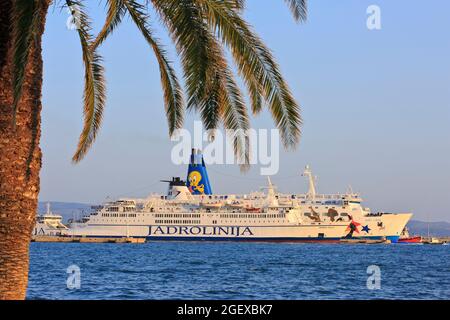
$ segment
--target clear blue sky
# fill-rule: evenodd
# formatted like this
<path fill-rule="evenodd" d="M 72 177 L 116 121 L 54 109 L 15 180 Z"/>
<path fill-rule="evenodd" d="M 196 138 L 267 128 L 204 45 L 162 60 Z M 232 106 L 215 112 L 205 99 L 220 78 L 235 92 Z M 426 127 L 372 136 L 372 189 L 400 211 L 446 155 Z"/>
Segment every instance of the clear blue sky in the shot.
<path fill-rule="evenodd" d="M 310 164 L 319 179 L 318 187 L 321 192 L 345 192 L 349 185 L 361 192 L 368 206 L 377 211 L 414 211 L 417 219 L 450 220 L 449 198 L 450 194 L 450 21 L 450 2 L 446 0 L 421 1 L 417 0 L 374 0 L 310 1 L 308 23 L 299 25 L 294 23 L 284 2 L 280 0 L 248 0 L 247 18 L 274 53 L 302 109 L 304 121 L 302 141 L 296 151 L 281 153 L 281 171 L 272 178 L 282 192 L 306 192 L 306 184 L 300 174 L 304 165 Z M 152 53 L 134 26 L 127 19 L 101 49 L 105 62 L 108 86 L 108 99 L 102 130 L 92 150 L 80 164 L 72 165 L 71 160 L 82 125 L 82 86 L 83 72 L 80 49 L 76 33 L 66 29 L 67 12 L 52 7 L 48 16 L 43 46 L 44 68 L 42 147 L 44 153 L 40 200 L 99 203 L 109 196 L 144 196 L 148 191 L 164 192 L 166 187 L 157 181 L 178 175 L 185 177 L 186 167 L 173 165 L 170 160 L 171 141 L 169 142 L 157 65 Z M 266 183 L 256 167 L 243 176 L 237 166 L 210 166 L 209 172 L 215 192 L 239 193 L 257 189 Z M 373 3 L 381 7 L 382 30 L 370 32 L 366 27 L 366 8 Z M 104 2 L 90 1 L 89 9 L 97 30 L 104 18 Z M 153 25 L 175 61 L 176 55 L 165 31 L 154 18 Z M 251 120 L 255 127 L 273 128 L 270 115 L 266 112 Z M 185 121 L 189 128 L 198 115 L 192 114 Z"/>

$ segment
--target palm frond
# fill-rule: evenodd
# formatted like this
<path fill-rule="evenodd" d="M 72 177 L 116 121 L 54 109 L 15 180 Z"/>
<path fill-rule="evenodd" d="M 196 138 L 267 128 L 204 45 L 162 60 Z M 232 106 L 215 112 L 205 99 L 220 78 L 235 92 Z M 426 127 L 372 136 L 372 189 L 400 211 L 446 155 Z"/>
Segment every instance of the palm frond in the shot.
<path fill-rule="evenodd" d="M 296 22 L 305 22 L 307 19 L 307 0 L 285 0 L 286 4 L 288 5 L 293 17 L 294 18 Z M 235 2 L 236 8 L 240 10 L 244 8 L 246 0 L 236 0 L 234 1 L 230 0 L 231 2 Z"/>
<path fill-rule="evenodd" d="M 125 8 L 124 4 L 122 0 L 106 0 L 108 9 L 106 19 L 104 24 L 101 30 L 92 44 L 92 49 L 94 50 L 103 43 L 106 38 L 110 35 L 121 22 L 123 17 L 125 13 Z"/>
<path fill-rule="evenodd" d="M 260 80 L 255 74 L 255 77 L 251 78 L 250 77 L 244 78 L 250 95 L 250 99 L 253 113 L 255 114 L 259 113 L 262 109 L 262 105 L 261 88 Z M 212 20 L 216 18 L 222 19 L 220 16 L 216 17 L 211 17 L 211 12 L 208 3 L 204 3 L 201 1 L 197 1 L 197 5 L 201 8 L 209 23 L 209 25 L 213 32 L 216 33 L 218 25 L 215 24 Z M 221 9 L 225 8 L 234 12 L 238 11 L 244 7 L 245 0 L 241 0 L 237 1 L 233 0 L 223 0 L 223 2 L 218 4 Z"/>
<path fill-rule="evenodd" d="M 172 135 L 176 129 L 182 128 L 183 123 L 183 118 L 184 108 L 182 90 L 174 70 L 170 63 L 166 57 L 166 53 L 159 44 L 157 39 L 154 38 L 147 22 L 148 18 L 144 6 L 132 0 L 122 0 L 132 19 L 146 40 L 152 48 L 159 64 L 161 77 L 161 81 L 164 93 L 165 107 L 168 120 L 169 130 L 169 134 Z"/>
<path fill-rule="evenodd" d="M 249 168 L 250 158 L 250 143 L 248 135 L 249 123 L 247 110 L 240 90 L 234 79 L 232 74 L 227 67 L 224 71 L 223 88 L 221 98 L 221 115 L 225 129 L 232 130 L 233 134 L 232 138 L 233 142 L 234 152 L 241 166 L 241 170 L 246 170 Z"/>
<path fill-rule="evenodd" d="M 13 125 L 15 128 L 16 122 L 16 116 L 19 102 L 22 95 L 26 67 L 33 41 L 34 35 L 38 26 L 39 20 L 41 18 L 39 14 L 40 8 L 43 4 L 41 0 L 18 0 L 13 3 L 12 20 L 13 24 L 12 28 L 13 32 L 13 70 L 12 75 L 13 97 Z"/>
<path fill-rule="evenodd" d="M 297 22 L 302 22 L 306 21 L 307 17 L 307 0 L 285 0 L 285 1 L 288 5 L 294 18 Z"/>
<path fill-rule="evenodd" d="M 280 132 L 283 143 L 287 148 L 295 146 L 300 138 L 300 132 L 301 120 L 299 107 L 295 101 L 271 53 L 257 36 L 253 33 L 248 25 L 232 7 L 232 0 L 197 0 L 196 2 L 203 11 L 209 25 L 229 48 L 238 67 L 239 71 L 245 82 L 252 98 L 253 111 L 259 112 L 261 104 L 258 100 L 258 94 L 264 97 Z"/>
<path fill-rule="evenodd" d="M 234 153 L 242 170 L 246 170 L 249 168 L 250 154 L 250 142 L 248 136 L 249 122 L 247 110 L 240 88 L 237 84 L 225 58 L 224 53 L 220 44 L 216 39 L 211 40 L 209 48 L 211 53 L 213 53 L 214 63 L 214 70 L 216 85 L 210 94 L 213 98 L 211 102 L 212 107 L 218 108 L 220 120 L 223 124 L 233 142 Z M 202 110 L 202 113 L 206 112 L 209 110 Z"/>
<path fill-rule="evenodd" d="M 248 169 L 250 157 L 250 149 L 248 135 L 249 124 L 247 110 L 240 90 L 226 61 L 221 45 L 213 37 L 209 32 L 210 41 L 209 46 L 210 59 L 212 62 L 212 68 L 207 72 L 212 82 L 202 107 L 199 111 L 204 124 L 207 129 L 215 130 L 218 122 L 222 122 L 227 132 L 232 134 L 230 137 L 232 140 L 235 155 L 242 170 Z"/>
<path fill-rule="evenodd" d="M 78 19 L 79 28 L 77 30 L 81 44 L 83 61 L 85 70 L 84 71 L 85 84 L 84 91 L 84 124 L 79 140 L 77 149 L 72 159 L 75 162 L 79 162 L 86 154 L 96 137 L 101 123 L 105 101 L 105 90 L 104 69 L 102 65 L 102 57 L 96 52 L 91 50 L 92 40 L 90 21 L 88 17 L 84 11 L 84 7 L 81 1 L 74 1 L 66 0 L 67 5 L 71 8 L 76 8 L 76 12 L 72 12 Z"/>
<path fill-rule="evenodd" d="M 249 162 L 249 150 L 247 132 L 249 126 L 247 110 L 240 91 L 227 64 L 221 45 L 214 36 L 211 29 L 205 21 L 204 11 L 202 11 L 195 0 L 172 1 L 166 0 L 152 0 L 153 4 L 170 33 L 182 58 L 182 62 L 185 75 L 187 90 L 189 97 L 188 108 L 195 108 L 199 113 L 205 128 L 213 131 L 222 121 L 225 128 L 234 130 L 233 142 L 235 154 L 241 161 L 243 170 L 247 167 Z M 243 1 L 230 1 L 230 6 L 237 10 L 237 3 L 242 5 Z"/>
<path fill-rule="evenodd" d="M 244 9 L 245 5 L 245 0 L 231 0 L 232 3 L 231 4 L 233 5 L 233 9 L 237 10 L 239 11 Z"/>
<path fill-rule="evenodd" d="M 178 52 L 181 57 L 181 62 L 183 67 L 187 97 L 187 109 L 200 111 L 204 125 L 206 129 L 216 129 L 219 119 L 217 104 L 214 100 L 218 97 L 214 95 L 217 91 L 217 71 L 218 73 L 216 52 L 211 50 L 214 39 L 210 33 L 198 8 L 193 0 L 174 1 L 162 0 L 152 0 L 152 4 L 158 13 L 162 21 L 166 26 L 174 41 Z"/>
<path fill-rule="evenodd" d="M 247 110 L 239 88 L 227 63 L 219 39 L 229 49 L 249 92 L 253 113 L 261 112 L 263 104 L 267 104 L 277 126 L 281 132 L 281 137 L 285 147 L 294 147 L 299 140 L 301 123 L 300 110 L 291 93 L 271 53 L 241 16 L 246 0 L 146 0 L 142 3 L 136 0 L 107 0 L 108 11 L 104 25 L 96 38 L 92 39 L 89 19 L 81 9 L 79 33 L 85 70 L 84 109 L 84 125 L 76 152 L 72 160 L 76 162 L 82 159 L 95 139 L 102 117 L 105 97 L 102 60 L 95 50 L 118 26 L 127 12 L 153 50 L 159 64 L 170 135 L 176 129 L 182 126 L 184 108 L 181 87 L 172 66 L 158 40 L 154 37 L 148 22 L 147 4 L 151 3 L 171 35 L 181 59 L 185 80 L 187 98 L 187 108 L 199 111 L 206 129 L 216 129 L 221 121 L 227 129 L 232 129 L 238 132 L 233 141 L 236 155 L 247 165 L 249 161 L 249 141 L 246 132 L 249 126 Z M 289 5 L 295 19 L 300 22 L 306 19 L 306 0 L 285 0 Z M 82 8 L 81 1 L 65 1 L 69 5 L 75 4 Z"/>
<path fill-rule="evenodd" d="M 257 114 L 261 112 L 262 108 L 262 98 L 261 94 L 262 90 L 261 85 L 256 79 L 248 79 L 247 84 L 248 90 L 250 95 L 251 107 L 253 114 Z"/>

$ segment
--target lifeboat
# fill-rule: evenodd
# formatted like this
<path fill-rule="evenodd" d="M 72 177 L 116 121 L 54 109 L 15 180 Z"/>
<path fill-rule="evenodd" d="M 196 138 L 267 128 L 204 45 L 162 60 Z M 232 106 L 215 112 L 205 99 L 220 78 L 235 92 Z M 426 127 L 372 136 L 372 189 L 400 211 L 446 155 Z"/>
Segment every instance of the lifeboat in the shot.
<path fill-rule="evenodd" d="M 282 206 L 291 206 L 293 205 L 293 201 L 291 200 L 287 200 L 283 199 L 282 201 L 280 198 L 279 203 Z"/>
<path fill-rule="evenodd" d="M 444 242 L 437 238 L 432 237 L 430 238 L 425 239 L 427 240 L 421 241 L 425 244 L 430 244 L 434 245 L 436 244 L 440 245 L 444 244 Z"/>
<path fill-rule="evenodd" d="M 399 240 L 398 238 L 398 243 L 422 243 L 422 237 L 420 236 L 410 236 L 409 231 L 407 227 L 405 227 L 401 234 Z"/>
<path fill-rule="evenodd" d="M 400 238 L 397 243 L 421 243 L 422 241 L 422 237 L 420 236 L 415 236 L 411 237 Z"/>
<path fill-rule="evenodd" d="M 244 203 L 236 201 L 229 204 L 229 206 L 233 208 L 243 208 L 245 206 Z"/>
<path fill-rule="evenodd" d="M 212 209 L 213 208 L 221 208 L 223 205 L 223 203 L 219 202 L 200 202 L 201 206 L 203 206 L 203 207 Z"/>

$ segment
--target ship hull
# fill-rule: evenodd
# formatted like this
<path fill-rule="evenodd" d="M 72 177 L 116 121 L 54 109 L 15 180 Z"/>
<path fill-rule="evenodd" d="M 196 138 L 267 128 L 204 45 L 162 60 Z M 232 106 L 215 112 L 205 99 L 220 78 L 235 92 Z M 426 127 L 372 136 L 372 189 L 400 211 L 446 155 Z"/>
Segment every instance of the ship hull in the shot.
<path fill-rule="evenodd" d="M 281 225 L 185 225 L 170 225 L 150 224 L 146 225 L 100 224 L 81 224 L 73 226 L 67 231 L 67 235 L 87 237 L 131 237 L 144 238 L 148 241 L 229 241 L 252 242 L 305 242 L 338 243 L 342 239 L 382 240 L 387 239 L 394 243 L 398 241 L 401 232 L 410 218 L 410 214 L 397 214 L 378 217 L 369 217 L 359 220 L 358 226 L 353 233 L 349 232 L 349 222 L 329 224 Z"/>

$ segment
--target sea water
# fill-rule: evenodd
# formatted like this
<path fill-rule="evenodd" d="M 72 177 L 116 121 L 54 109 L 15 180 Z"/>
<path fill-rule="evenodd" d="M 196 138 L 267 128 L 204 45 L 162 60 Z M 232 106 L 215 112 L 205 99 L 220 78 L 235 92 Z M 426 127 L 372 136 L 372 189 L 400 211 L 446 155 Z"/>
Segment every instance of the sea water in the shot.
<path fill-rule="evenodd" d="M 298 244 L 252 243 L 168 242 L 156 242 L 143 244 L 35 243 L 31 243 L 29 283 L 27 299 L 450 299 L 450 246 L 435 245 L 379 244 L 360 245 L 354 244 Z"/>

